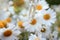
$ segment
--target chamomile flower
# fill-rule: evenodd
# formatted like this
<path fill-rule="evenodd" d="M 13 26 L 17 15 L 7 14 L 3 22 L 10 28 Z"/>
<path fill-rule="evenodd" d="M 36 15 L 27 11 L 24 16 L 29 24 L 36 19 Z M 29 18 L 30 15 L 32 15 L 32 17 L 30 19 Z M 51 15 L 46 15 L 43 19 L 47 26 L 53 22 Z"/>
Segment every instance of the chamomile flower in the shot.
<path fill-rule="evenodd" d="M 41 0 L 37 0 L 36 7 L 36 12 L 46 9 L 50 8 L 49 7 L 47 3 L 46 2 L 46 1 Z"/>
<path fill-rule="evenodd" d="M 48 26 L 43 26 L 40 28 L 40 32 L 42 35 L 42 37 L 47 38 L 49 38 L 48 34 L 49 36 L 51 32 L 51 28 Z"/>
<path fill-rule="evenodd" d="M 1 11 L 0 16 L 0 28 L 2 28 L 6 27 L 7 23 L 10 23 L 11 22 L 11 18 L 8 16 L 10 16 L 10 12 L 8 12 L 1 10 L 0 13 Z"/>
<path fill-rule="evenodd" d="M 29 40 L 46 40 L 46 39 L 41 37 L 41 35 L 37 36 L 32 34 L 29 36 Z"/>
<path fill-rule="evenodd" d="M 17 37 L 21 32 L 20 31 L 16 29 L 14 25 L 10 24 L 8 28 L 4 28 L 0 30 L 0 39 L 3 40 L 18 40 L 18 37 Z"/>
<path fill-rule="evenodd" d="M 18 21 L 17 24 L 17 28 L 20 29 L 24 28 L 23 23 L 25 22 L 21 21 Z"/>
<path fill-rule="evenodd" d="M 30 32 L 33 32 L 38 31 L 41 26 L 40 24 L 41 24 L 40 20 L 38 20 L 40 19 L 35 16 L 33 19 L 29 19 L 29 21 L 28 21 L 23 24 L 26 30 Z"/>
<path fill-rule="evenodd" d="M 47 9 L 49 10 L 44 10 L 37 15 L 40 15 L 40 20 L 42 20 L 42 24 L 46 25 L 49 26 L 47 25 L 51 26 L 54 22 L 55 24 L 56 18 L 56 12 L 55 12 L 51 9 Z"/>

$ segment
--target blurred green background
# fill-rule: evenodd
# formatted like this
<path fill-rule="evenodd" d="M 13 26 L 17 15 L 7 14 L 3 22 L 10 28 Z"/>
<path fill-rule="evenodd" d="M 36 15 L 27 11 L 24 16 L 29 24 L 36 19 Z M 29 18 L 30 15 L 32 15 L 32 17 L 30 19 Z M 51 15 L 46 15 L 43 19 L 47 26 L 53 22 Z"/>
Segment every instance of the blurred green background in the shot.
<path fill-rule="evenodd" d="M 59 5 L 60 4 L 60 0 L 45 0 L 51 5 Z"/>

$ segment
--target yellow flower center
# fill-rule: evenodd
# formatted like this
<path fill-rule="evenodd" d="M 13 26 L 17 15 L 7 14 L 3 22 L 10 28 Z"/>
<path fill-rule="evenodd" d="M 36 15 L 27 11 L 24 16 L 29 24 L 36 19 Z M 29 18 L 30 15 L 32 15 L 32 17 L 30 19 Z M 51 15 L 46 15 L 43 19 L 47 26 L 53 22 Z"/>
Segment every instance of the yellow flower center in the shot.
<path fill-rule="evenodd" d="M 30 24 L 35 25 L 37 22 L 36 18 L 35 20 L 34 18 Z"/>
<path fill-rule="evenodd" d="M 50 15 L 48 14 L 46 14 L 42 17 L 46 20 L 49 20 L 50 19 Z"/>
<path fill-rule="evenodd" d="M 36 9 L 38 10 L 41 10 L 42 8 L 42 6 L 40 5 L 36 5 Z"/>
<path fill-rule="evenodd" d="M 35 40 L 39 40 L 38 36 L 37 38 L 36 36 Z"/>
<path fill-rule="evenodd" d="M 5 21 L 3 21 L 4 26 L 6 27 L 7 26 L 7 22 Z"/>
<path fill-rule="evenodd" d="M 2 28 L 6 27 L 6 23 L 4 21 L 0 21 L 0 28 Z"/>
<path fill-rule="evenodd" d="M 46 30 L 47 29 L 43 28 L 42 27 L 41 32 L 46 32 Z"/>
<path fill-rule="evenodd" d="M 12 30 L 7 30 L 2 34 L 6 37 L 8 37 L 12 35 Z"/>
<path fill-rule="evenodd" d="M 0 21 L 0 28 L 4 28 L 4 25 L 2 21 Z"/>
<path fill-rule="evenodd" d="M 11 22 L 11 18 L 10 17 L 5 20 L 7 23 Z"/>
<path fill-rule="evenodd" d="M 14 4 L 13 3 L 14 7 L 21 6 L 24 4 L 24 0 L 18 0 L 13 2 L 15 3 Z"/>
<path fill-rule="evenodd" d="M 24 22 L 20 21 L 19 20 L 18 25 L 20 28 L 24 28 L 23 23 Z"/>

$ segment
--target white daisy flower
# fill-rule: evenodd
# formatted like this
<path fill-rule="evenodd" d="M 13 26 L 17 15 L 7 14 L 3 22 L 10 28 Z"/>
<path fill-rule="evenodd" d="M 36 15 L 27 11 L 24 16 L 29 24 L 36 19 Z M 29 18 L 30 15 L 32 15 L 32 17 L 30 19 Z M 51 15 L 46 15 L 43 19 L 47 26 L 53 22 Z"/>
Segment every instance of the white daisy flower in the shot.
<path fill-rule="evenodd" d="M 54 31 L 52 35 L 53 40 L 57 40 L 58 36 L 58 32 L 56 31 Z"/>
<path fill-rule="evenodd" d="M 0 20 L 0 28 L 6 28 L 8 24 L 9 23 L 13 20 L 9 17 L 8 18 Z"/>
<path fill-rule="evenodd" d="M 21 20 L 17 22 L 17 25 L 16 25 L 19 30 L 24 29 L 23 23 L 25 23 Z"/>
<path fill-rule="evenodd" d="M 51 32 L 51 30 L 49 26 L 43 26 L 40 28 L 40 32 L 42 35 L 42 37 L 47 38 L 49 38 L 49 36 Z"/>
<path fill-rule="evenodd" d="M 45 2 L 47 1 L 41 0 L 37 0 L 37 3 L 35 4 L 36 6 L 35 5 L 36 9 L 36 12 L 46 9 L 50 8 L 49 7 L 49 5 Z"/>
<path fill-rule="evenodd" d="M 29 20 L 29 16 L 26 14 L 28 13 L 26 10 L 21 12 L 20 13 L 18 16 L 18 19 L 16 24 L 18 25 L 16 25 L 19 30 L 25 27 L 24 26 L 23 24 Z M 24 15 L 24 13 L 25 13 L 25 14 Z"/>
<path fill-rule="evenodd" d="M 56 20 L 56 12 L 55 12 L 51 9 L 47 9 L 49 10 L 42 10 L 42 11 L 37 13 L 37 15 L 40 15 L 40 18 L 39 19 L 41 20 L 42 24 L 49 26 L 51 26 L 53 22 L 54 24 Z M 53 16 L 53 17 L 52 18 L 52 16 Z"/>
<path fill-rule="evenodd" d="M 29 19 L 29 21 L 27 21 L 23 24 L 26 30 L 30 32 L 33 32 L 38 31 L 41 26 L 40 24 L 42 23 L 40 22 L 39 17 L 38 19 L 36 15 L 33 19 Z"/>
<path fill-rule="evenodd" d="M 14 25 L 9 25 L 9 27 L 8 28 L 4 28 L 0 30 L 0 39 L 3 40 L 18 40 L 18 37 L 17 37 L 21 32 L 17 29 L 16 29 Z"/>
<path fill-rule="evenodd" d="M 42 38 L 41 35 L 37 36 L 32 34 L 29 36 L 29 40 L 46 40 L 46 38 Z"/>

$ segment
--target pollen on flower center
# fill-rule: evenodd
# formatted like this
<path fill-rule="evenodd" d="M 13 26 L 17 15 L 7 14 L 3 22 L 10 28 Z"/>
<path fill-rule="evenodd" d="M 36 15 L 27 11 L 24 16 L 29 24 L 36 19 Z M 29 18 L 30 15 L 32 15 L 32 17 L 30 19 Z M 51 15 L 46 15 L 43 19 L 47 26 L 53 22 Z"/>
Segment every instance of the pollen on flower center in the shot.
<path fill-rule="evenodd" d="M 48 14 L 46 14 L 43 16 L 45 20 L 49 20 L 50 19 L 50 15 Z"/>
<path fill-rule="evenodd" d="M 42 6 L 40 5 L 36 5 L 36 9 L 38 10 L 41 10 L 42 8 Z"/>
<path fill-rule="evenodd" d="M 41 32 L 45 32 L 46 30 L 47 29 L 43 28 L 42 27 Z"/>
<path fill-rule="evenodd" d="M 4 24 L 0 21 L 0 28 L 4 28 Z"/>
<path fill-rule="evenodd" d="M 19 20 L 18 25 L 20 28 L 25 28 L 23 26 L 23 22 L 21 20 L 20 22 Z"/>
<path fill-rule="evenodd" d="M 2 34 L 6 37 L 8 37 L 12 35 L 12 31 L 11 30 L 7 30 Z"/>
<path fill-rule="evenodd" d="M 11 18 L 10 17 L 5 20 L 7 23 L 11 22 Z"/>
<path fill-rule="evenodd" d="M 39 40 L 38 36 L 37 38 L 36 36 L 35 40 Z"/>
<path fill-rule="evenodd" d="M 11 18 L 6 18 L 8 19 L 2 20 L 0 22 L 0 28 L 2 28 L 6 27 L 7 23 L 10 22 L 11 22 Z"/>
<path fill-rule="evenodd" d="M 34 18 L 30 24 L 35 25 L 37 22 L 36 18 L 35 20 Z"/>
<path fill-rule="evenodd" d="M 4 28 L 6 25 L 6 23 L 5 25 L 3 21 L 0 21 L 0 28 Z"/>

